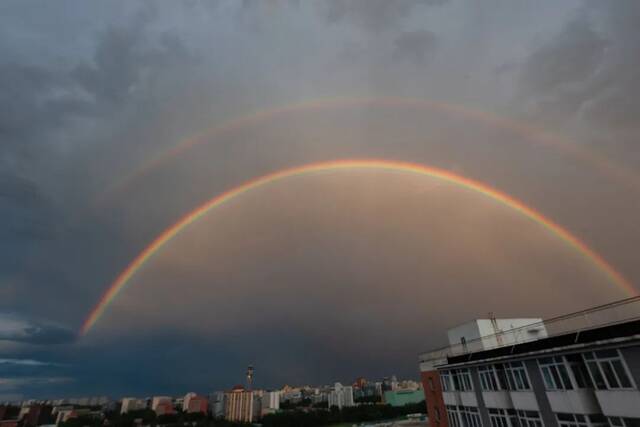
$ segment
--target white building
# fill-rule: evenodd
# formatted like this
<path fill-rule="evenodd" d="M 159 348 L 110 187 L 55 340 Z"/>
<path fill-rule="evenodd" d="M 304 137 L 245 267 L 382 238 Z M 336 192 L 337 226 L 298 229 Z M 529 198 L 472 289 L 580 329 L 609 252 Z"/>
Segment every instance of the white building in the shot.
<path fill-rule="evenodd" d="M 277 391 L 266 391 L 262 394 L 261 401 L 261 415 L 263 416 L 267 414 L 276 412 L 279 408 L 280 398 L 280 393 Z"/>
<path fill-rule="evenodd" d="M 132 411 L 143 409 L 146 407 L 146 401 L 141 399 L 133 398 L 122 398 L 121 413 L 122 414 Z"/>
<path fill-rule="evenodd" d="M 340 383 L 335 383 L 334 388 L 328 395 L 328 407 L 336 406 L 341 409 L 344 407 L 349 407 L 354 406 L 353 390 L 351 386 L 344 386 Z"/>
<path fill-rule="evenodd" d="M 221 418 L 225 416 L 224 410 L 225 406 L 225 393 L 221 391 L 217 391 L 219 392 L 214 392 L 209 395 L 209 399 L 210 411 L 214 418 Z"/>
<path fill-rule="evenodd" d="M 503 346 L 527 342 L 547 337 L 547 332 L 542 319 L 538 318 L 524 318 L 504 319 L 489 318 L 485 319 L 477 319 L 457 326 L 448 330 L 448 339 L 454 353 L 458 354 L 491 349 Z"/>
<path fill-rule="evenodd" d="M 184 396 L 181 407 L 182 407 L 183 411 L 187 412 L 188 408 L 189 408 L 189 404 L 192 398 L 197 397 L 197 394 L 193 392 L 189 392 Z"/>

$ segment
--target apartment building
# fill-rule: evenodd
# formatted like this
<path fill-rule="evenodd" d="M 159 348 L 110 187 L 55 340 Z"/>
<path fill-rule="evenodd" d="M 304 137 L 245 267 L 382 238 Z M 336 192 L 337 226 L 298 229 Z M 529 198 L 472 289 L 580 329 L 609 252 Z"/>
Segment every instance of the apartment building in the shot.
<path fill-rule="evenodd" d="M 470 339 L 449 333 L 450 345 L 443 349 L 434 350 L 420 355 L 420 368 L 431 427 L 635 427 L 640 425 L 640 297 L 635 297 L 559 317 L 531 323 L 513 322 L 508 319 L 487 319 L 494 325 L 502 325 Z M 517 328 L 505 329 L 508 324 L 518 324 Z M 451 336 L 455 336 L 458 342 L 452 342 Z M 468 329 L 457 327 L 457 331 Z"/>

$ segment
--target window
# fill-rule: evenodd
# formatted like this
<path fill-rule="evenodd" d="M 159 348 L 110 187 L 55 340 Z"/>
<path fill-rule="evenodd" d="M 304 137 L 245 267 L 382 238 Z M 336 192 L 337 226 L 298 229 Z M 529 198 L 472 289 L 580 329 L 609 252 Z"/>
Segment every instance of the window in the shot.
<path fill-rule="evenodd" d="M 612 417 L 608 417 L 609 425 L 612 427 L 640 427 L 640 418 L 632 418 Z"/>
<path fill-rule="evenodd" d="M 447 414 L 449 421 L 449 425 L 452 427 L 482 427 L 482 425 L 477 407 L 459 406 L 447 405 Z"/>
<path fill-rule="evenodd" d="M 441 371 L 440 373 L 440 377 L 442 384 L 443 391 L 453 391 L 454 389 L 452 383 L 451 375 L 450 371 Z"/>
<path fill-rule="evenodd" d="M 488 408 L 488 411 L 491 424 L 491 427 L 519 427 L 516 411 L 512 409 Z"/>
<path fill-rule="evenodd" d="M 480 418 L 477 407 L 459 406 L 458 409 L 460 412 L 461 418 L 463 422 L 463 427 L 482 427 L 482 422 L 481 424 Z"/>
<path fill-rule="evenodd" d="M 429 390 L 434 391 L 435 389 L 434 385 L 433 380 L 430 376 L 428 379 Z"/>
<path fill-rule="evenodd" d="M 584 353 L 583 356 L 595 387 L 599 389 L 625 389 L 634 388 L 631 378 L 625 365 L 622 357 L 617 350 L 602 350 L 599 351 Z"/>
<path fill-rule="evenodd" d="M 440 422 L 441 418 L 439 409 L 440 408 L 436 407 L 434 409 L 434 417 L 436 422 Z"/>
<path fill-rule="evenodd" d="M 570 390 L 574 388 L 571 381 L 563 356 L 556 356 L 554 357 L 548 357 L 539 359 L 538 361 L 544 382 L 547 390 Z"/>
<path fill-rule="evenodd" d="M 454 427 L 462 427 L 460 419 L 457 411 L 455 406 L 451 405 L 447 405 L 446 408 L 449 425 L 449 426 Z"/>
<path fill-rule="evenodd" d="M 593 388 L 593 384 L 590 376 L 586 366 L 582 357 L 580 354 L 572 354 L 570 355 L 566 355 L 565 358 L 569 365 L 572 374 L 576 384 L 577 388 Z"/>
<path fill-rule="evenodd" d="M 505 369 L 509 385 L 509 389 L 515 391 L 530 390 L 530 385 L 526 369 L 522 360 L 517 362 L 511 362 L 505 365 Z"/>
<path fill-rule="evenodd" d="M 487 366 L 483 366 L 478 369 L 480 381 L 481 389 L 484 391 L 495 391 L 499 390 L 495 369 L 492 365 Z"/>
<path fill-rule="evenodd" d="M 472 391 L 473 389 L 470 371 L 467 369 L 456 369 L 452 370 L 442 371 L 440 373 L 441 382 L 442 380 L 443 391 Z"/>
<path fill-rule="evenodd" d="M 518 410 L 517 413 L 518 417 L 521 427 L 544 427 L 539 412 L 535 411 L 530 411 Z"/>
<path fill-rule="evenodd" d="M 459 379 L 459 390 L 464 391 L 472 391 L 473 389 L 472 381 L 471 376 L 469 369 L 461 369 L 457 372 Z"/>
<path fill-rule="evenodd" d="M 604 427 L 608 426 L 607 420 L 604 416 L 600 414 L 588 415 L 577 414 L 563 413 L 557 413 L 556 416 L 557 420 L 560 427 Z"/>

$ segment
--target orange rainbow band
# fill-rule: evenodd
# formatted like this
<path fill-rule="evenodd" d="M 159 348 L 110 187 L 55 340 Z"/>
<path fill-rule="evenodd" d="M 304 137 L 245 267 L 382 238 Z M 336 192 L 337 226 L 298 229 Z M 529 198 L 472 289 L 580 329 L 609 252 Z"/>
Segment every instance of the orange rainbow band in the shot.
<path fill-rule="evenodd" d="M 191 137 L 183 139 L 176 145 L 157 154 L 138 166 L 130 173 L 115 183 L 98 197 L 98 201 L 104 201 L 126 188 L 134 181 L 193 148 L 210 142 L 215 138 L 240 129 L 292 113 L 301 112 L 331 111 L 340 108 L 356 108 L 379 107 L 421 109 L 456 115 L 466 119 L 481 123 L 525 137 L 528 142 L 554 148 L 592 166 L 602 173 L 636 189 L 640 188 L 640 180 L 636 174 L 595 151 L 586 149 L 584 145 L 572 142 L 542 129 L 514 119 L 503 117 L 493 113 L 460 105 L 425 99 L 387 96 L 389 97 L 344 97 L 317 99 L 263 110 L 244 116 L 230 120 Z"/>
<path fill-rule="evenodd" d="M 190 212 L 164 231 L 141 252 L 114 281 L 84 322 L 80 332 L 82 336 L 90 331 L 116 297 L 126 286 L 137 272 L 165 245 L 182 231 L 212 210 L 241 195 L 269 184 L 288 178 L 320 172 L 344 170 L 364 169 L 387 170 L 417 174 L 437 179 L 484 195 L 503 205 L 508 207 L 542 226 L 565 242 L 569 246 L 581 254 L 594 265 L 612 282 L 633 296 L 637 293 L 630 282 L 601 256 L 569 231 L 522 202 L 500 191 L 480 182 L 440 169 L 419 164 L 396 161 L 365 159 L 357 160 L 339 160 L 309 164 L 278 171 L 253 179 L 231 189 L 213 198 Z"/>

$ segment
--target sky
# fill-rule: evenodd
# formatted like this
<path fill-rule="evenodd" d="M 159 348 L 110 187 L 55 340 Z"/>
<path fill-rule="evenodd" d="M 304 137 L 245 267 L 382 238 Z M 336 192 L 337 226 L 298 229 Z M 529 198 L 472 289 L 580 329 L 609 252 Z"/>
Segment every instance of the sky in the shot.
<path fill-rule="evenodd" d="M 640 289 L 640 265 L 637 261 L 640 206 L 640 87 L 637 82 L 640 8 L 638 1 L 410 0 L 273 0 L 58 2 L 6 0 L 0 8 L 0 399 L 204 393 L 241 384 L 247 364 L 256 366 L 255 386 L 268 388 L 291 384 L 350 382 L 357 377 L 418 377 L 417 353 L 443 345 L 447 328 L 493 311 L 498 317 L 549 317 L 627 297 L 631 293 L 612 282 L 594 263 L 546 228 L 486 195 L 434 178 L 399 171 L 347 169 L 312 173 L 280 180 L 245 193 L 212 210 L 178 234 L 141 267 L 86 334 L 79 333 L 84 322 L 118 275 L 157 236 L 202 203 L 247 181 L 286 168 L 339 159 L 375 159 L 417 163 L 479 181 L 526 204 L 575 235 Z"/>

